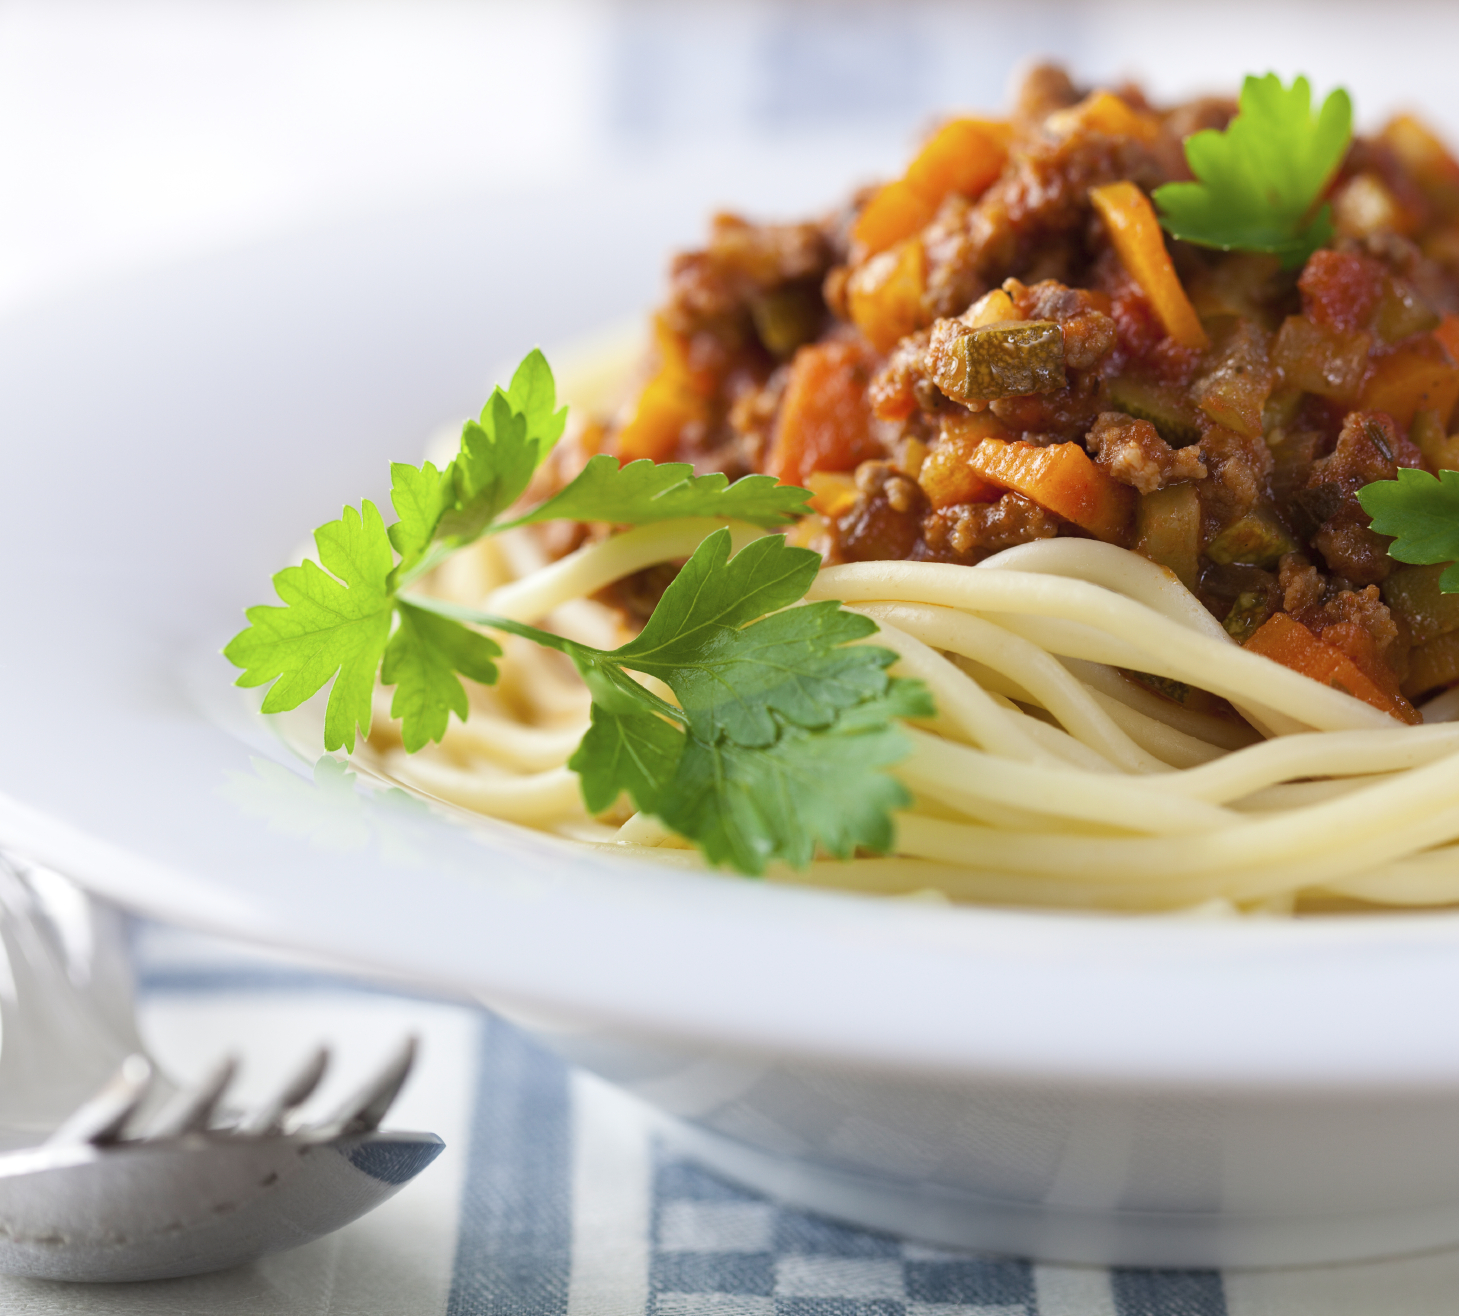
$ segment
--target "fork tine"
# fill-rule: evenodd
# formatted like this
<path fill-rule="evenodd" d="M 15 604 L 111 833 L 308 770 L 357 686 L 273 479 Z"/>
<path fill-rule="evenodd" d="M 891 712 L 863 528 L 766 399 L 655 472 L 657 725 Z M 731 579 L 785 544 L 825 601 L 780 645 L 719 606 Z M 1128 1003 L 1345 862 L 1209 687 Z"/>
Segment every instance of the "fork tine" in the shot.
<path fill-rule="evenodd" d="M 207 1128 L 225 1091 L 237 1073 L 238 1063 L 236 1056 L 226 1055 L 195 1084 L 180 1091 L 145 1129 L 142 1136 L 151 1139 L 175 1138 Z"/>
<path fill-rule="evenodd" d="M 326 1071 L 330 1060 L 330 1053 L 327 1047 L 321 1045 L 316 1048 L 276 1095 L 242 1118 L 236 1126 L 236 1132 L 251 1136 L 263 1136 L 278 1131 L 288 1113 L 303 1103 L 316 1090 Z"/>
<path fill-rule="evenodd" d="M 47 1146 L 90 1144 L 101 1146 L 116 1141 L 124 1125 L 147 1095 L 153 1083 L 154 1071 L 147 1059 L 138 1053 L 127 1057 L 113 1076 L 98 1092 L 75 1111 L 46 1141 Z"/>
<path fill-rule="evenodd" d="M 406 1036 L 401 1045 L 376 1075 L 358 1090 L 335 1112 L 334 1116 L 317 1127 L 321 1130 L 329 1130 L 335 1136 L 370 1132 L 377 1128 L 401 1089 L 413 1066 L 418 1046 L 417 1037 L 412 1034 Z"/>

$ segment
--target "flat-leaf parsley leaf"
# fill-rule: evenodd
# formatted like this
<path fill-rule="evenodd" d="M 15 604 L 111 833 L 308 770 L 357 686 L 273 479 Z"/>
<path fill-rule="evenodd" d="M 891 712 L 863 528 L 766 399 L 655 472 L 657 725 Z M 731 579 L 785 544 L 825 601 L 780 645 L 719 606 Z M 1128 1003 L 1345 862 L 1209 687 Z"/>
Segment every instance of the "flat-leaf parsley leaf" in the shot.
<path fill-rule="evenodd" d="M 1175 237 L 1212 248 L 1277 253 L 1286 268 L 1296 267 L 1333 236 L 1330 205 L 1318 203 L 1343 159 L 1351 138 L 1352 109 L 1349 96 L 1342 88 L 1332 92 L 1314 116 L 1308 79 L 1299 76 L 1288 89 L 1275 74 L 1245 78 L 1237 114 L 1225 131 L 1203 130 L 1186 139 L 1185 154 L 1195 182 L 1167 183 L 1151 194 L 1162 213 L 1162 225 Z"/>
<path fill-rule="evenodd" d="M 317 558 L 279 572 L 273 580 L 282 604 L 249 609 L 249 626 L 224 649 L 246 687 L 273 683 L 262 706 L 269 713 L 295 708 L 333 679 L 324 722 L 326 749 L 354 748 L 357 730 L 369 735 L 375 680 L 395 688 L 391 709 L 408 752 L 443 738 L 452 712 L 465 721 L 470 705 L 460 678 L 493 683 L 501 648 L 477 628 L 520 635 L 571 657 L 592 696 L 591 725 L 570 761 L 590 811 L 603 812 L 622 794 L 696 844 L 710 860 L 757 874 L 772 860 L 804 865 L 820 850 L 848 858 L 858 846 L 885 851 L 893 841 L 892 811 L 911 802 L 904 785 L 882 770 L 910 750 L 894 719 L 932 714 L 931 699 L 919 683 L 889 677 L 892 651 L 858 643 L 877 631 L 874 622 L 831 601 L 798 606 L 820 566 L 818 554 L 761 537 L 732 557 L 729 529 L 711 531 L 672 583 L 638 637 L 614 651 L 598 650 L 522 623 L 405 591 L 431 568 L 484 533 L 555 518 L 637 524 L 686 516 L 780 527 L 805 509 L 808 492 L 753 475 L 730 485 L 722 474 L 695 477 L 690 466 L 596 458 L 558 494 L 522 517 L 505 520 L 566 423 L 546 361 L 535 351 L 463 432 L 460 453 L 445 466 L 394 464 L 391 499 L 399 519 L 387 529 L 370 501 L 315 531 Z M 675 703 L 648 690 L 634 674 L 664 681 Z"/>
<path fill-rule="evenodd" d="M 1440 589 L 1446 593 L 1459 593 L 1459 471 L 1441 470 L 1437 478 L 1419 469 L 1399 468 L 1396 480 L 1371 482 L 1356 493 L 1359 503 L 1371 518 L 1371 528 L 1379 534 L 1396 536 L 1387 553 L 1396 560 L 1412 564 L 1453 563 L 1440 576 Z"/>

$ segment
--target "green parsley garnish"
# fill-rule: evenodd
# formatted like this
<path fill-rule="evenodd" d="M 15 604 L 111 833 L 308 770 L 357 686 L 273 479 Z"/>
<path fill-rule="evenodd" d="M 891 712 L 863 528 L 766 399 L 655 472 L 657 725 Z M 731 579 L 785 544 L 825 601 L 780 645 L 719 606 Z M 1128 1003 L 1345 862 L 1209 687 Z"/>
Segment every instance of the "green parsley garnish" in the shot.
<path fill-rule="evenodd" d="M 1452 563 L 1440 576 L 1440 590 L 1446 593 L 1459 593 L 1459 471 L 1441 470 L 1437 478 L 1420 469 L 1400 468 L 1396 480 L 1371 482 L 1356 493 L 1359 503 L 1371 518 L 1371 528 L 1380 534 L 1396 536 L 1388 551 L 1391 558 L 1409 564 Z"/>
<path fill-rule="evenodd" d="M 1334 235 L 1330 205 L 1318 203 L 1343 159 L 1351 138 L 1352 102 L 1343 88 L 1331 92 L 1316 115 L 1312 114 L 1310 85 L 1304 76 L 1285 89 L 1276 74 L 1245 78 L 1237 114 L 1224 132 L 1206 130 L 1193 134 L 1185 143 L 1186 158 L 1196 182 L 1168 183 L 1151 194 L 1162 213 L 1162 225 L 1175 237 L 1210 248 L 1274 253 L 1281 257 L 1283 268 L 1296 268 Z"/>
<path fill-rule="evenodd" d="M 549 367 L 535 351 L 463 432 L 460 452 L 447 467 L 392 465 L 392 501 L 399 519 L 388 528 L 368 500 L 314 532 L 318 558 L 276 573 L 273 584 L 284 606 L 251 607 L 248 626 L 224 650 L 246 687 L 272 683 L 262 705 L 266 713 L 294 709 L 333 679 L 325 716 L 325 748 L 353 750 L 357 728 L 368 736 L 375 680 L 395 688 L 391 708 L 409 752 L 443 738 L 451 712 L 464 721 L 470 708 L 460 677 L 492 684 L 501 648 L 473 626 L 520 635 L 570 657 L 592 695 L 591 726 L 571 760 L 590 812 L 602 812 L 622 794 L 700 847 L 710 860 L 756 874 L 777 858 L 802 867 L 821 848 L 844 859 L 858 847 L 884 851 L 893 844 L 890 812 L 911 802 L 903 786 L 881 770 L 909 752 L 893 719 L 932 714 L 924 687 L 886 674 L 893 652 L 855 642 L 875 633 L 876 624 L 829 601 L 797 607 L 819 568 L 819 555 L 772 537 L 759 538 L 731 559 L 729 530 L 711 532 L 675 579 L 638 637 L 614 651 L 602 651 L 518 622 L 404 591 L 461 546 L 511 526 L 558 518 L 635 524 L 680 517 L 735 519 L 773 529 L 804 511 L 808 492 L 753 475 L 731 484 L 719 473 L 695 478 L 687 465 L 593 459 L 575 480 L 534 511 L 504 520 L 564 428 Z M 649 692 L 629 672 L 656 677 L 673 690 L 677 705 Z"/>

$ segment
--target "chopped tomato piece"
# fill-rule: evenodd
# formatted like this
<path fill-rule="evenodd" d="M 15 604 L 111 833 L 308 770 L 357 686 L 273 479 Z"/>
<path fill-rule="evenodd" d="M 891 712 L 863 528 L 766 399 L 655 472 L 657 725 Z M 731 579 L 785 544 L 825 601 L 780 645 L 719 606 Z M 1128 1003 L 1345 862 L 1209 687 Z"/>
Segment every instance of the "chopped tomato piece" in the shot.
<path fill-rule="evenodd" d="M 1382 295 L 1386 270 L 1377 260 L 1356 252 L 1342 252 L 1323 249 L 1314 252 L 1308 260 L 1298 281 L 1303 300 L 1304 313 L 1311 322 L 1324 328 L 1346 331 L 1360 330 L 1366 327 Z"/>

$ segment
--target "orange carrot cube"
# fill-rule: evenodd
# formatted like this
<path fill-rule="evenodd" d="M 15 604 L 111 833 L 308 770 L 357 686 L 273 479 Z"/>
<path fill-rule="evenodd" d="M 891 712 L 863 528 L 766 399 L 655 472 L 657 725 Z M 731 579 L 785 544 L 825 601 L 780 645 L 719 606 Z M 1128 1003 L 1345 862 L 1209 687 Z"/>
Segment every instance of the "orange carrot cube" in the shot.
<path fill-rule="evenodd" d="M 847 283 L 847 302 L 851 319 L 878 351 L 889 352 L 902 337 L 919 329 L 924 321 L 922 298 L 925 286 L 925 256 L 921 241 L 913 237 L 879 253 L 855 270 Z"/>
<path fill-rule="evenodd" d="M 1377 361 L 1359 399 L 1359 410 L 1387 412 L 1401 429 L 1407 431 L 1418 409 L 1433 410 L 1446 425 L 1459 397 L 1459 367 L 1435 334 L 1411 343 Z"/>
<path fill-rule="evenodd" d="M 964 118 L 945 123 L 923 146 L 903 177 L 885 185 L 872 197 L 856 221 L 852 235 L 855 242 L 869 254 L 874 255 L 915 234 L 930 223 L 943 199 L 952 192 L 975 198 L 997 178 L 1005 165 L 1011 129 L 1003 122 Z"/>
<path fill-rule="evenodd" d="M 767 454 L 766 471 L 785 483 L 803 486 L 813 471 L 851 471 L 862 461 L 883 455 L 881 446 L 870 430 L 871 414 L 865 391 L 875 362 L 859 344 L 835 340 L 801 347 L 795 355 Z"/>
<path fill-rule="evenodd" d="M 1325 642 L 1289 614 L 1279 612 L 1272 616 L 1247 639 L 1244 647 L 1302 674 L 1361 700 L 1399 720 L 1412 724 L 1421 719 L 1403 696 L 1387 694 L 1343 652 Z"/>
<path fill-rule="evenodd" d="M 994 438 L 983 439 L 967 461 L 973 473 L 996 486 L 1023 494 L 1049 511 L 1077 525 L 1106 542 L 1121 544 L 1129 540 L 1136 506 L 1136 491 L 1114 480 L 1091 460 L 1080 443 L 1067 442 L 1038 447 L 1022 441 L 1008 442 Z"/>

